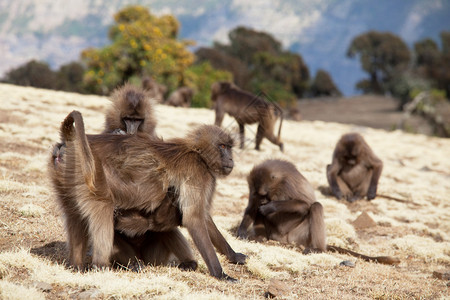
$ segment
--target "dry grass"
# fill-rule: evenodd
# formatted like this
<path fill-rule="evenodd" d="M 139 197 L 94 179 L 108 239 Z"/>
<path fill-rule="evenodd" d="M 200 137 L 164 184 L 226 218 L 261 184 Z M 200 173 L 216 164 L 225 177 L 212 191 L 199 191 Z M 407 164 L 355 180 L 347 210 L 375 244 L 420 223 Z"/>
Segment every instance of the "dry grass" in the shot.
<path fill-rule="evenodd" d="M 289 286 L 281 298 L 331 299 L 399 299 L 422 298 L 442 299 L 449 298 L 448 282 L 431 277 L 434 270 L 450 269 L 450 140 L 407 134 L 397 131 L 392 132 L 319 121 L 284 122 L 283 133 L 286 149 L 283 155 L 276 147 L 264 140 L 261 152 L 254 151 L 251 139 L 256 131 L 254 126 L 245 128 L 249 142 L 246 150 L 235 152 L 236 166 L 231 175 L 219 182 L 214 202 L 213 216 L 218 226 L 234 249 L 249 256 L 248 265 L 242 266 L 230 265 L 222 255 L 220 260 L 226 272 L 241 281 L 235 284 L 219 281 L 209 276 L 206 266 L 199 256 L 199 269 L 194 272 L 183 272 L 171 267 L 147 267 L 140 273 L 121 271 L 94 271 L 79 273 L 65 267 L 66 252 L 64 246 L 65 236 L 46 172 L 46 163 L 52 144 L 59 139 L 58 129 L 61 121 L 73 108 L 83 112 L 88 133 L 101 132 L 107 99 L 103 97 L 81 95 L 0 84 L 0 202 L 0 299 L 49 299 L 90 297 L 97 298 L 225 299 L 262 299 L 272 277 Z M 275 242 L 257 243 L 238 240 L 233 236 L 247 202 L 248 189 L 245 178 L 253 165 L 268 158 L 283 158 L 292 161 L 316 189 L 316 196 L 325 208 L 328 238 L 329 243 L 349 248 L 372 255 L 391 255 L 399 257 L 402 262 L 397 266 L 389 266 L 366 262 L 335 253 L 303 255 L 294 246 L 284 246 Z M 320 192 L 326 189 L 325 167 L 330 161 L 334 146 L 340 135 L 349 131 L 361 132 L 385 165 L 379 187 L 379 193 L 406 200 L 401 202 L 379 197 L 370 202 L 362 201 L 351 204 L 336 200 Z M 206 109 L 186 109 L 157 106 L 158 134 L 165 138 L 180 136 L 197 124 L 214 122 L 214 113 Z M 368 212 L 378 225 L 362 230 L 356 230 L 351 223 L 364 211 Z M 356 268 L 338 266 L 343 259 L 356 262 Z M 229 117 L 224 120 L 235 133 L 237 128 Z"/>

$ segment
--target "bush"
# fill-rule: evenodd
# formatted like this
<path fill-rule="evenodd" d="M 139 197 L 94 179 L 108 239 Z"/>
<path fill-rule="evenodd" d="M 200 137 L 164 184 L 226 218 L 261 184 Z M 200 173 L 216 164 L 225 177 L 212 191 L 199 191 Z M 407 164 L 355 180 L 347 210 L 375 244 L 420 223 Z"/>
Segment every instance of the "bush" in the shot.
<path fill-rule="evenodd" d="M 3 80 L 8 83 L 24 86 L 31 86 L 41 88 L 52 89 L 56 89 L 56 76 L 55 74 L 46 63 L 37 61 L 36 60 L 32 60 L 8 72 L 7 72 Z"/>
<path fill-rule="evenodd" d="M 187 85 L 194 88 L 195 92 L 192 100 L 191 107 L 211 107 L 211 86 L 214 82 L 219 81 L 232 81 L 232 74 L 226 71 L 215 70 L 208 61 L 202 63 L 196 64 L 187 69 L 186 73 L 186 77 Z"/>

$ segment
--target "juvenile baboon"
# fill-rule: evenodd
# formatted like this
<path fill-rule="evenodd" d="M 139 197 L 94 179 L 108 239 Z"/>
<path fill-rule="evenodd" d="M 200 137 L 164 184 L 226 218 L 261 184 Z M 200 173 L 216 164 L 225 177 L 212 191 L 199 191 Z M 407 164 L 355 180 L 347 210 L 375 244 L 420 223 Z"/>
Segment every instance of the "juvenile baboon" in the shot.
<path fill-rule="evenodd" d="M 217 82 L 212 85 L 212 102 L 213 100 L 216 116 L 214 125 L 221 126 L 223 118 L 226 113 L 235 118 L 239 126 L 240 138 L 240 147 L 244 148 L 244 125 L 249 124 L 258 123 L 256 138 L 256 144 L 255 149 L 259 150 L 262 139 L 265 137 L 274 144 L 279 146 L 281 151 L 283 151 L 283 144 L 280 140 L 280 136 L 283 117 L 281 111 L 274 105 L 246 91 L 242 90 L 232 83 L 226 82 Z M 280 117 L 280 123 L 277 138 L 273 133 L 275 124 L 277 117 Z"/>
<path fill-rule="evenodd" d="M 326 236 L 322 205 L 316 201 L 313 188 L 292 163 L 281 160 L 267 160 L 254 167 L 247 178 L 249 186 L 249 203 L 245 211 L 244 217 L 238 229 L 238 236 L 246 239 L 249 226 L 253 225 L 254 233 L 256 240 L 263 237 L 287 243 L 294 242 L 305 247 L 322 251 L 326 251 Z"/>
<path fill-rule="evenodd" d="M 150 212 L 134 209 L 116 209 L 114 216 L 114 225 L 115 233 L 112 260 L 121 265 L 125 266 L 129 265 L 133 266 L 141 261 L 145 264 L 162 265 L 167 265 L 174 256 L 179 262 L 179 268 L 183 269 L 196 270 L 197 264 L 189 244 L 177 227 L 182 224 L 182 218 L 181 211 L 178 205 L 177 200 L 179 196 L 173 188 L 169 188 L 167 192 L 166 197 L 158 208 Z"/>
<path fill-rule="evenodd" d="M 326 168 L 328 182 L 334 196 L 339 199 L 343 197 L 351 203 L 366 196 L 368 200 L 374 199 L 376 196 L 378 182 L 382 171 L 383 165 L 382 161 L 374 154 L 372 150 L 360 134 L 356 133 L 349 133 L 343 135 L 338 142 L 333 153 L 332 163 Z"/>
<path fill-rule="evenodd" d="M 144 132 L 153 135 L 155 134 L 156 120 L 154 116 L 153 109 L 149 94 L 143 89 L 130 84 L 126 84 L 114 90 L 111 96 L 111 106 L 107 109 L 105 117 L 105 127 L 103 133 L 124 134 L 134 134 L 137 132 Z M 53 157 L 55 169 L 63 159 L 63 155 L 65 150 L 65 143 L 63 139 L 60 143 L 55 144 L 53 150 Z"/>
<path fill-rule="evenodd" d="M 142 86 L 144 90 L 148 91 L 149 94 L 151 98 L 156 100 L 159 104 L 160 103 L 164 102 L 164 96 L 167 91 L 167 87 L 164 85 L 157 82 L 152 78 L 148 76 L 145 76 L 142 80 Z"/>
<path fill-rule="evenodd" d="M 238 237 L 243 238 L 249 237 L 248 230 L 251 225 L 250 237 L 257 240 L 270 239 L 285 243 L 294 243 L 305 247 L 305 253 L 328 250 L 353 255 L 369 261 L 376 261 L 381 263 L 392 264 L 398 263 L 398 259 L 390 257 L 370 257 L 339 247 L 327 245 L 323 209 L 322 205 L 316 201 L 313 188 L 292 163 L 281 160 L 267 160 L 254 167 L 247 178 L 249 186 L 249 202 L 238 230 Z"/>
<path fill-rule="evenodd" d="M 86 252 L 88 236 L 92 247 L 92 263 L 99 267 L 108 266 L 113 253 L 114 229 L 114 211 L 135 209 L 149 213 L 155 211 L 169 199 L 168 192 L 174 190 L 177 196 L 176 203 L 181 213 L 181 225 L 186 227 L 213 277 L 235 280 L 224 273 L 214 250 L 214 246 L 233 263 L 244 263 L 247 256 L 236 252 L 231 248 L 215 225 L 209 211 L 215 189 L 216 178 L 228 175 L 232 170 L 234 165 L 232 157 L 232 138 L 218 127 L 204 125 L 193 131 L 184 139 L 179 138 L 166 141 L 144 134 L 128 135 L 118 135 L 106 134 L 85 136 L 83 118 L 79 112 L 75 111 L 66 117 L 61 127 L 61 134 L 66 143 L 65 158 L 60 165 L 64 170 L 64 180 L 59 182 L 63 185 L 56 188 L 61 206 L 75 209 L 78 224 L 66 224 L 71 256 L 70 261 L 75 266 L 82 266 Z M 72 211 L 65 209 L 65 214 L 71 215 Z M 167 220 L 168 225 L 174 220 Z M 164 239 L 167 235 L 160 233 Z"/>
<path fill-rule="evenodd" d="M 105 128 L 103 133 L 121 133 L 134 134 L 137 132 L 144 132 L 150 134 L 154 134 L 156 123 L 153 111 L 153 106 L 151 102 L 151 97 L 147 90 L 128 84 L 122 85 L 122 87 L 115 89 L 111 95 L 110 99 L 112 103 L 108 109 L 105 116 Z"/>
<path fill-rule="evenodd" d="M 189 87 L 185 86 L 179 88 L 171 93 L 169 97 L 166 101 L 165 104 L 177 107 L 190 107 L 192 99 L 193 93 L 193 89 Z"/>

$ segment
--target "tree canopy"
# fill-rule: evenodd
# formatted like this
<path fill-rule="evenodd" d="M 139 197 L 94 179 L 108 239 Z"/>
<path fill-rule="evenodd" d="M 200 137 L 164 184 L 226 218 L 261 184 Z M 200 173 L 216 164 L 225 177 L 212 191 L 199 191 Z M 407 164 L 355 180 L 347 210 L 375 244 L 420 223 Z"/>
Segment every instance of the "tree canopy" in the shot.
<path fill-rule="evenodd" d="M 283 106 L 287 106 L 297 98 L 302 96 L 308 86 L 309 74 L 309 70 L 302 57 L 298 54 L 283 50 L 280 42 L 268 33 L 258 31 L 244 27 L 238 27 L 229 32 L 229 37 L 230 43 L 226 45 L 215 42 L 213 48 L 200 48 L 196 53 L 198 62 L 209 61 L 214 67 L 232 72 L 236 84 L 242 88 L 257 93 L 263 91 L 270 99 L 278 102 Z"/>
<path fill-rule="evenodd" d="M 172 90 L 185 83 L 185 71 L 194 61 L 194 55 L 185 48 L 190 42 L 177 40 L 179 25 L 178 21 L 172 16 L 157 17 L 151 14 L 148 8 L 140 6 L 128 6 L 114 15 L 115 24 L 109 28 L 109 38 L 112 43 L 100 49 L 89 48 L 82 52 L 82 58 L 88 69 L 85 75 L 84 80 L 90 90 L 97 93 L 108 93 L 119 84 L 131 80 L 133 76 L 141 77 L 148 74 L 158 81 L 163 82 Z"/>
<path fill-rule="evenodd" d="M 407 69 L 410 58 L 410 52 L 406 44 L 397 36 L 388 32 L 369 31 L 369 32 L 359 35 L 353 39 L 347 51 L 347 56 L 351 58 L 358 56 L 363 70 L 369 74 L 369 78 L 361 81 L 357 83 L 357 88 L 366 93 L 368 92 L 382 94 L 388 92 L 389 88 L 389 82 L 396 76 Z"/>
<path fill-rule="evenodd" d="M 338 96 L 342 95 L 340 91 L 335 84 L 330 75 L 327 71 L 320 69 L 319 69 L 316 74 L 316 75 L 313 80 L 310 87 L 311 96 L 315 97 L 324 96 Z"/>

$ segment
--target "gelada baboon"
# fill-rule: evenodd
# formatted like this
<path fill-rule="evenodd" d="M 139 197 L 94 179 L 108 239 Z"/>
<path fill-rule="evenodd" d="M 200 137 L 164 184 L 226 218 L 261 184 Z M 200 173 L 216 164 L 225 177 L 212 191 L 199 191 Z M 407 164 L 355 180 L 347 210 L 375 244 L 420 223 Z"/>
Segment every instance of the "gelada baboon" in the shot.
<path fill-rule="evenodd" d="M 142 86 L 144 90 L 148 91 L 149 94 L 151 98 L 156 100 L 156 102 L 160 103 L 164 102 L 164 96 L 167 91 L 167 87 L 164 85 L 159 83 L 155 80 L 149 76 L 145 76 L 142 80 Z"/>
<path fill-rule="evenodd" d="M 366 196 L 368 200 L 374 199 L 376 196 L 378 182 L 382 171 L 383 165 L 382 161 L 374 154 L 372 150 L 360 134 L 356 133 L 349 133 L 342 136 L 338 142 L 333 153 L 332 163 L 326 167 L 327 175 L 327 179 L 334 196 L 339 199 L 343 197 L 351 203 Z"/>
<path fill-rule="evenodd" d="M 188 242 L 176 226 L 182 225 L 182 214 L 177 202 L 179 196 L 173 188 L 169 188 L 163 201 L 156 209 L 150 212 L 134 209 L 116 209 L 114 215 L 114 225 L 115 233 L 112 260 L 122 266 L 127 266 L 132 268 L 140 266 L 139 263 L 158 265 L 166 265 L 175 257 L 179 262 L 178 267 L 185 270 L 196 270 L 197 264 Z"/>
<path fill-rule="evenodd" d="M 244 125 L 249 124 L 258 123 L 256 138 L 256 145 L 255 149 L 259 150 L 263 138 L 265 137 L 274 144 L 279 146 L 281 151 L 283 151 L 283 144 L 280 140 L 280 136 L 283 117 L 281 111 L 274 105 L 250 93 L 240 89 L 235 85 L 229 82 L 217 82 L 212 85 L 212 102 L 213 100 L 216 116 L 214 125 L 221 126 L 223 118 L 226 113 L 235 118 L 239 126 L 240 136 L 240 147 L 244 148 Z M 277 138 L 273 133 L 276 120 L 279 115 L 280 123 Z"/>
<path fill-rule="evenodd" d="M 83 118 L 76 110 L 68 115 L 61 125 L 61 136 L 66 141 L 65 158 L 60 166 L 64 168 L 64 179 L 61 187 L 56 188 L 61 206 L 73 207 L 79 213 L 80 223 L 71 223 L 66 226 L 70 248 L 70 261 L 75 266 L 82 266 L 86 252 L 88 236 L 92 247 L 92 264 L 99 267 L 108 266 L 113 253 L 114 229 L 114 210 L 135 210 L 149 212 L 155 211 L 169 199 L 168 191 L 172 189 L 176 191 L 177 198 L 175 202 L 181 213 L 181 225 L 186 227 L 213 277 L 234 280 L 223 272 L 213 246 L 233 263 L 245 263 L 246 256 L 232 249 L 215 225 L 209 211 L 215 189 L 216 178 L 226 176 L 232 171 L 234 164 L 232 157 L 232 138 L 218 127 L 205 125 L 193 131 L 184 139 L 179 138 L 166 141 L 144 134 L 126 135 L 103 134 L 85 136 Z M 167 223 L 174 222 L 167 219 Z"/>
<path fill-rule="evenodd" d="M 111 96 L 111 105 L 107 110 L 105 117 L 105 127 L 103 133 L 124 134 L 134 134 L 137 132 L 144 132 L 153 135 L 155 134 L 156 120 L 154 116 L 153 109 L 149 94 L 143 89 L 130 84 L 126 84 L 114 90 Z M 53 163 L 55 167 L 63 160 L 63 156 L 65 149 L 65 143 L 62 138 L 62 141 L 54 146 L 52 151 Z"/>
<path fill-rule="evenodd" d="M 117 210 L 118 215 L 115 219 L 117 226 L 115 233 L 114 243 L 113 260 L 120 265 L 125 266 L 129 265 L 134 266 L 141 260 L 145 263 L 158 264 L 167 264 L 174 254 L 180 262 L 180 268 L 187 269 L 195 269 L 196 263 L 187 241 L 177 228 L 172 227 L 169 231 L 159 220 L 166 217 L 168 209 L 162 205 L 152 214 L 137 210 Z M 106 114 L 105 128 L 103 133 L 122 134 L 134 134 L 138 131 L 154 135 L 156 123 L 153 113 L 152 103 L 147 92 L 142 89 L 129 84 L 127 84 L 113 91 L 111 98 L 112 104 Z M 55 145 L 53 149 L 52 160 L 49 167 L 50 174 L 58 193 L 67 196 L 64 190 L 62 171 L 59 165 L 64 158 L 65 143 L 64 141 Z M 62 210 L 65 217 L 66 227 L 76 226 L 83 219 L 69 201 L 63 201 Z M 160 231 L 168 231 L 164 235 L 154 232 L 147 232 L 147 230 Z M 69 250 L 71 248 L 69 239 Z M 145 224 L 145 230 L 142 229 Z"/>
<path fill-rule="evenodd" d="M 153 111 L 153 105 L 148 91 L 130 84 L 125 84 L 122 87 L 115 89 L 111 95 L 110 99 L 112 103 L 106 112 L 105 121 L 105 128 L 103 133 L 121 133 L 134 134 L 137 132 L 144 132 L 150 134 L 154 134 L 156 123 Z"/>
<path fill-rule="evenodd" d="M 326 244 L 326 230 L 322 205 L 316 201 L 313 188 L 292 163 L 281 160 L 267 160 L 253 168 L 248 177 L 249 191 L 249 202 L 238 230 L 238 237 L 243 238 L 249 237 L 256 240 L 270 239 L 285 243 L 292 243 L 306 247 L 304 253 L 315 252 L 322 252 L 328 250 L 356 256 L 365 260 L 389 264 L 399 263 L 396 258 L 388 257 L 370 257 L 342 248 Z M 248 230 L 251 225 L 250 236 Z"/>
<path fill-rule="evenodd" d="M 185 86 L 181 87 L 176 90 L 172 92 L 164 104 L 165 104 L 177 107 L 190 107 L 193 95 L 193 89 L 189 87 Z"/>

